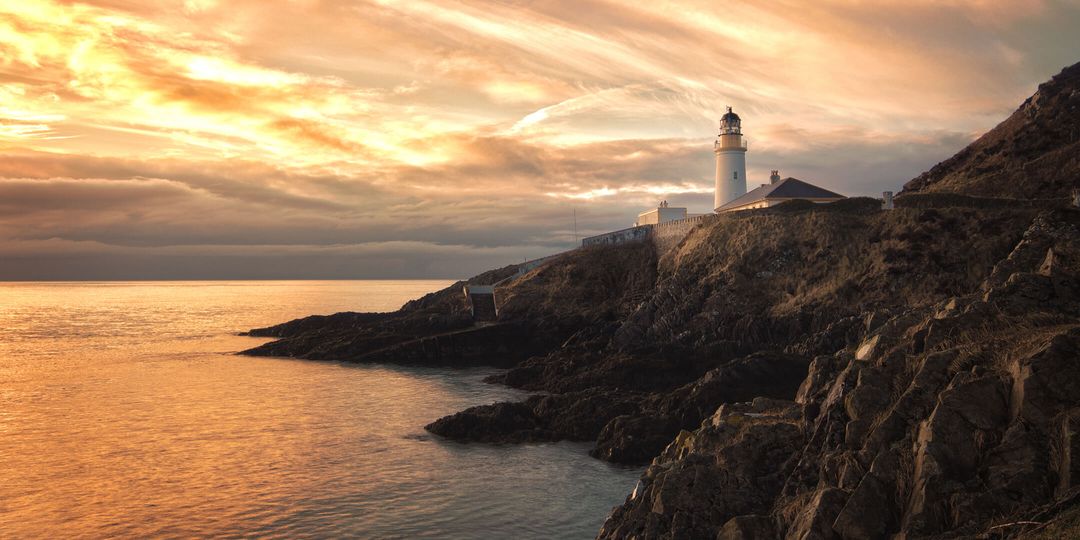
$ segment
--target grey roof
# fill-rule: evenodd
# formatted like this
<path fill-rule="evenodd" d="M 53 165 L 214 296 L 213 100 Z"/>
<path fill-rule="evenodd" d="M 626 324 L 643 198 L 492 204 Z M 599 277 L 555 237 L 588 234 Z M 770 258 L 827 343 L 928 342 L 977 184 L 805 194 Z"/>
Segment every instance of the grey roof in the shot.
<path fill-rule="evenodd" d="M 716 209 L 718 211 L 725 210 L 769 199 L 786 199 L 845 198 L 845 196 L 813 185 L 795 178 L 789 177 L 772 184 L 767 184 L 754 189 Z"/>

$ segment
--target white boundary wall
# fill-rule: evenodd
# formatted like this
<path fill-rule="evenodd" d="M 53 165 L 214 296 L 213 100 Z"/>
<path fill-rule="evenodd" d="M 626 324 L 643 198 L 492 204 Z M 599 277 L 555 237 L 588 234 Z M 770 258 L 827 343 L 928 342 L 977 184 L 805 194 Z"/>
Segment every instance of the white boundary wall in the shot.
<path fill-rule="evenodd" d="M 652 238 L 662 252 L 669 250 L 678 244 L 686 235 L 694 227 L 715 217 L 717 214 L 704 214 L 680 220 L 669 221 L 664 223 L 638 226 L 584 238 L 581 246 L 604 245 L 612 245 L 644 240 Z"/>

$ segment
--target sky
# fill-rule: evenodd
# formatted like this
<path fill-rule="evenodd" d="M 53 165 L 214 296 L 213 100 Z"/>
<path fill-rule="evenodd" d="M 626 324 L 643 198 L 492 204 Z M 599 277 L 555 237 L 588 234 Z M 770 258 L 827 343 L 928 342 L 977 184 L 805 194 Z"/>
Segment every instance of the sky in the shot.
<path fill-rule="evenodd" d="M 1043 81 L 1080 59 L 1080 0 L 881 0 L 616 2 L 607 0 L 462 2 L 446 0 L 102 0 L 90 1 L 0 0 L 0 280 L 455 278 L 568 249 L 582 236 L 630 226 L 638 213 L 664 200 L 698 213 L 711 210 L 717 120 L 730 104 L 743 119 L 750 189 L 767 181 L 770 168 L 851 196 L 893 191 L 1006 118 Z"/>

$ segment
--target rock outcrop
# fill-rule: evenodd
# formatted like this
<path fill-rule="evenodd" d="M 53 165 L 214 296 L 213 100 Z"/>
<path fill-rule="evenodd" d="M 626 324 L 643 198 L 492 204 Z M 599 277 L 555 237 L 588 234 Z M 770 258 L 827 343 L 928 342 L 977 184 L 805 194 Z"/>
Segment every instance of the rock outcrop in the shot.
<path fill-rule="evenodd" d="M 655 252 L 646 244 L 626 246 L 599 246 L 593 249 L 569 253 L 557 259 L 558 264 L 544 265 L 525 276 L 497 289 L 500 316 L 496 325 L 477 325 L 470 313 L 462 286 L 499 283 L 516 274 L 517 266 L 511 266 L 487 272 L 407 303 L 399 311 L 388 313 L 343 313 L 327 316 L 314 316 L 247 332 L 250 336 L 278 338 L 273 341 L 249 350 L 243 354 L 357 362 L 385 362 L 415 365 L 469 366 L 480 365 L 508 367 L 534 355 L 541 355 L 557 348 L 576 332 L 619 318 L 629 298 L 644 295 L 655 281 Z"/>
<path fill-rule="evenodd" d="M 512 403 L 503 402 L 473 407 L 461 412 L 440 419 L 426 426 L 427 431 L 455 440 L 494 443 L 508 443 L 568 440 L 583 441 L 594 440 L 610 419 L 639 412 L 641 396 L 633 393 L 618 393 L 610 391 L 585 392 L 533 396 L 524 402 Z"/>
<path fill-rule="evenodd" d="M 747 405 L 725 405 L 693 431 L 681 433 L 652 463 L 634 494 L 612 514 L 600 535 L 606 538 L 886 538 L 896 536 L 908 538 L 1017 533 L 1033 526 L 1030 516 L 1072 490 L 1078 475 L 1071 459 L 1080 407 L 1080 297 L 1075 294 L 1080 268 L 1080 211 L 1065 210 L 1045 213 L 1034 220 L 1019 244 L 974 292 L 895 314 L 864 336 L 858 345 L 815 358 L 797 395 L 790 403 L 757 399 Z M 1043 250 L 1044 258 L 1024 256 L 1029 249 Z"/>
<path fill-rule="evenodd" d="M 645 463 L 681 430 L 694 429 L 721 405 L 760 398 L 793 399 L 813 358 L 857 345 L 870 330 L 899 325 L 897 316 L 916 307 L 928 308 L 953 296 L 977 290 L 991 276 L 995 263 L 1008 257 L 1039 210 L 962 208 L 869 210 L 863 205 L 849 204 L 847 208 L 803 206 L 719 217 L 691 232 L 684 241 L 657 261 L 652 289 L 641 295 L 623 293 L 602 309 L 606 316 L 578 322 L 576 331 L 559 347 L 524 361 L 490 381 L 563 396 L 565 400 L 589 400 L 601 426 L 581 431 L 583 440 L 596 440 L 593 456 L 621 463 Z M 530 440 L 572 438 L 540 421 L 531 431 Z M 608 408 L 596 404 L 620 395 L 638 396 L 636 407 L 625 409 L 612 400 Z M 487 435 L 485 441 L 510 442 L 523 438 L 518 430 Z M 447 424 L 431 424 L 431 431 L 457 439 L 466 438 Z M 457 420 L 477 424 L 489 416 L 481 414 Z M 526 278 L 518 287 L 538 289 L 538 284 Z M 606 253 L 621 253 L 626 262 L 624 246 L 613 246 Z M 996 236 L 979 235 L 984 230 L 998 230 Z M 569 273 L 555 264 L 549 272 Z M 514 320 L 505 313 L 500 320 Z"/>
<path fill-rule="evenodd" d="M 826 205 L 798 202 L 708 219 L 662 255 L 647 242 L 577 249 L 495 289 L 499 317 L 491 324 L 476 324 L 468 314 L 459 283 L 388 314 L 345 314 L 299 320 L 251 333 L 280 339 L 249 352 L 319 359 L 511 367 L 488 380 L 538 393 L 521 402 L 482 405 L 431 422 L 427 430 L 454 440 L 502 444 L 566 439 L 596 442 L 591 455 L 614 462 L 649 464 L 636 490 L 607 518 L 601 538 L 815 539 L 1005 537 L 1077 533 L 1080 521 L 1080 248 L 1080 213 L 1066 196 L 1080 186 L 1077 138 L 1080 64 L 1047 82 L 1014 115 L 960 153 L 907 184 L 895 210 L 881 211 L 877 201 L 856 198 Z M 513 266 L 472 278 L 471 284 L 493 284 L 515 272 Z"/>

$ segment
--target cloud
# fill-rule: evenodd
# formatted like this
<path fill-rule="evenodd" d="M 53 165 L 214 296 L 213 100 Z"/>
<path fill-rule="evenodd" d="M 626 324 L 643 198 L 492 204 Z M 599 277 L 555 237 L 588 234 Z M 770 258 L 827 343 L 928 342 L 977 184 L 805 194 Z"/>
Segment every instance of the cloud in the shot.
<path fill-rule="evenodd" d="M 783 2 L 630 4 L 599 0 L 485 3 L 436 0 L 292 0 L 271 5 L 259 0 L 147 2 L 120 0 L 56 1 L 0 3 L 0 279 L 41 276 L 93 277 L 268 276 L 284 277 L 461 275 L 574 245 L 574 215 L 581 235 L 627 226 L 642 208 L 664 199 L 699 212 L 711 207 L 714 126 L 728 104 L 744 117 L 751 184 L 773 169 L 855 196 L 895 189 L 1001 120 L 1044 79 L 1078 58 L 1080 5 L 1071 0 L 1025 0 L 1008 4 L 984 1 Z"/>

